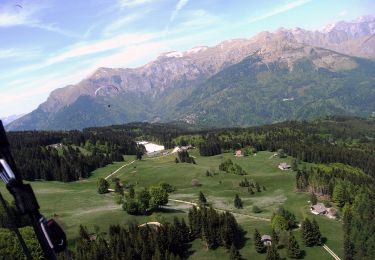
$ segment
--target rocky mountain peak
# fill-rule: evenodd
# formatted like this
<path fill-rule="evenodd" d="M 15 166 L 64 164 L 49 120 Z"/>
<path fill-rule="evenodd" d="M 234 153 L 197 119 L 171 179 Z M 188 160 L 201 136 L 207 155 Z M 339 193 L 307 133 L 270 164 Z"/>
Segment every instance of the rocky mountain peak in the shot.
<path fill-rule="evenodd" d="M 147 102 L 147 109 L 151 109 L 151 115 L 154 108 L 151 104 L 158 103 L 164 97 L 166 102 L 176 105 L 173 100 L 183 97 L 182 92 L 189 92 L 192 87 L 197 86 L 226 69 L 233 72 L 233 66 L 240 63 L 248 57 L 253 57 L 246 66 L 253 68 L 251 62 L 255 63 L 262 69 L 271 70 L 276 66 L 287 66 L 290 72 L 303 63 L 309 68 L 319 71 L 319 67 L 332 72 L 351 70 L 359 66 L 356 59 L 347 55 L 366 57 L 375 57 L 375 18 L 371 16 L 348 22 L 340 22 L 327 26 L 323 31 L 310 31 L 299 28 L 289 29 L 281 28 L 273 32 L 262 32 L 249 39 L 235 39 L 224 41 L 212 47 L 204 46 L 197 46 L 185 51 L 173 51 L 161 54 L 157 59 L 139 68 L 98 68 L 92 75 L 75 85 L 70 85 L 53 91 L 45 102 L 35 111 L 16 121 L 11 125 L 21 128 L 28 124 L 40 127 L 48 125 L 45 121 L 53 118 L 62 111 L 75 111 L 75 104 L 82 96 L 84 100 L 76 106 L 80 108 L 91 105 L 96 108 L 95 104 L 113 99 L 117 102 L 128 98 L 128 103 L 123 103 L 122 109 L 116 110 L 116 118 L 128 118 L 123 120 L 113 121 L 107 121 L 107 114 L 103 115 L 104 120 L 101 124 L 121 122 L 128 120 L 145 120 L 149 118 L 132 110 L 137 104 L 127 105 L 137 100 L 141 102 Z M 99 88 L 106 89 L 98 95 L 95 94 Z M 171 105 L 172 112 L 176 108 Z M 127 114 L 129 109 L 133 112 Z M 38 121 L 34 125 L 33 120 Z"/>

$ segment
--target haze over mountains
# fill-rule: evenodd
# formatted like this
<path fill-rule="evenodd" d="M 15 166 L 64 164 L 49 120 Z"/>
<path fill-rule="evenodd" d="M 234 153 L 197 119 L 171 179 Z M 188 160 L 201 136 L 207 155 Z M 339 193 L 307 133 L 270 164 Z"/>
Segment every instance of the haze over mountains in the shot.
<path fill-rule="evenodd" d="M 35 110 L 8 125 L 8 130 L 47 129 L 69 129 L 118 124 L 135 121 L 163 122 L 182 121 L 191 124 L 220 127 L 253 125 L 293 119 L 308 119 L 330 114 L 344 114 L 368 117 L 375 111 L 375 17 L 366 16 L 351 22 L 339 22 L 328 26 L 321 31 L 310 31 L 299 28 L 291 29 L 280 29 L 274 32 L 262 32 L 252 38 L 229 40 L 212 47 L 200 46 L 184 52 L 171 52 L 162 54 L 155 60 L 139 68 L 132 69 L 120 68 L 99 68 L 94 74 L 75 85 L 70 85 L 53 91 L 47 100 Z"/>

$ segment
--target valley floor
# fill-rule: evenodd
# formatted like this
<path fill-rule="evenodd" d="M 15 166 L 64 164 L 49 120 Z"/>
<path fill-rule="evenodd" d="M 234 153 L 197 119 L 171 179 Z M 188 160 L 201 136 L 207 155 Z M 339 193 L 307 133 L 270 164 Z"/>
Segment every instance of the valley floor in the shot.
<path fill-rule="evenodd" d="M 110 224 L 126 224 L 133 221 L 140 223 L 152 221 L 171 220 L 175 216 L 188 218 L 186 213 L 190 205 L 184 202 L 197 203 L 199 190 L 203 192 L 214 208 L 233 212 L 237 220 L 246 232 L 246 242 L 240 253 L 245 259 L 261 259 L 266 257 L 256 253 L 253 243 L 253 235 L 255 227 L 263 234 L 271 234 L 271 227 L 270 220 L 274 211 L 281 205 L 296 215 L 298 222 L 307 216 L 313 218 L 309 210 L 308 202 L 310 195 L 306 193 L 299 193 L 295 191 L 295 173 L 291 171 L 281 171 L 277 167 L 280 162 L 290 163 L 291 157 L 283 159 L 272 157 L 270 152 L 259 152 L 256 156 L 240 157 L 235 157 L 231 154 L 227 153 L 211 157 L 201 157 L 196 150 L 190 154 L 194 156 L 197 164 L 174 163 L 175 156 L 171 155 L 152 160 L 147 158 L 128 164 L 134 160 L 134 156 L 126 156 L 126 162 L 115 163 L 95 171 L 90 178 L 72 183 L 50 182 L 37 181 L 32 184 L 43 212 L 47 216 L 56 218 L 63 226 L 67 233 L 72 249 L 74 245 L 74 241 L 78 234 L 78 225 L 85 224 L 90 230 L 94 231 L 96 225 L 104 233 Z M 112 193 L 101 195 L 97 193 L 96 183 L 98 178 L 105 177 L 114 172 L 121 167 L 123 167 L 109 178 L 116 177 L 135 185 L 136 191 L 162 182 L 166 182 L 176 187 L 176 191 L 170 194 L 170 202 L 166 208 L 149 216 L 132 216 L 123 211 L 120 205 L 115 204 Z M 315 216 L 326 244 L 332 250 L 342 259 L 343 253 L 342 243 L 343 235 L 341 224 L 338 220 L 332 220 L 322 216 Z M 254 180 L 267 189 L 252 195 L 248 193 L 247 188 L 240 188 L 238 184 L 245 177 L 236 175 L 219 172 L 218 167 L 221 162 L 229 158 L 249 173 L 245 178 Z M 228 255 L 225 249 L 221 248 L 207 251 L 200 240 L 195 240 L 190 249 L 190 259 L 222 259 L 224 255 Z M 295 235 L 299 242 L 301 249 L 305 251 L 305 259 L 332 259 L 331 255 L 322 247 L 305 248 L 300 238 L 299 230 L 295 230 Z M 232 203 L 237 193 L 244 203 L 243 209 L 236 209 Z M 253 205 L 257 206 L 263 211 L 257 214 L 252 212 Z M 202 186 L 198 187 L 192 186 L 192 179 L 197 179 Z M 282 257 L 286 257 L 286 249 L 279 250 Z M 2 185 L 0 191 L 5 195 L 9 194 Z M 212 176 L 206 176 L 206 170 L 216 173 Z"/>

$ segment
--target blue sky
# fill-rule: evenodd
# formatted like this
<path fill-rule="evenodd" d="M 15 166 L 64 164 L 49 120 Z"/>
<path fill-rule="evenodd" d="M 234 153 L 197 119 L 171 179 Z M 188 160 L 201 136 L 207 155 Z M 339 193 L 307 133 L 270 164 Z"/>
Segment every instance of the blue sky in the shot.
<path fill-rule="evenodd" d="M 352 20 L 362 15 L 374 14 L 375 8 L 375 1 L 371 0 L 270 0 L 264 1 L 250 0 L 78 0 L 0 0 L 0 117 L 29 112 L 45 101 L 51 91 L 69 84 L 74 84 L 89 76 L 99 67 L 138 67 L 154 59 L 161 53 L 174 50 L 180 51 L 201 45 L 214 45 L 224 40 L 235 38 L 248 38 L 261 31 L 267 30 L 272 31 L 282 27 L 288 28 L 299 27 L 307 29 L 318 30 L 327 24 L 341 20 Z"/>

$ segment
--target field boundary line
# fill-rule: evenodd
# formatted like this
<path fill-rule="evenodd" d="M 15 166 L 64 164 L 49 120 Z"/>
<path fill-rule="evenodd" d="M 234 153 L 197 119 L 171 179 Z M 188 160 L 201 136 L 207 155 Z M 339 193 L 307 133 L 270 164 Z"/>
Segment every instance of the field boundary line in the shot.
<path fill-rule="evenodd" d="M 336 260 L 342 260 L 325 244 L 323 244 L 323 248 Z"/>
<path fill-rule="evenodd" d="M 105 176 L 105 180 L 106 180 L 111 177 L 111 176 L 115 174 L 123 168 L 129 165 L 130 165 L 136 161 L 134 160 L 132 161 L 131 162 L 121 166 L 121 167 L 116 170 L 110 174 L 106 177 Z"/>

